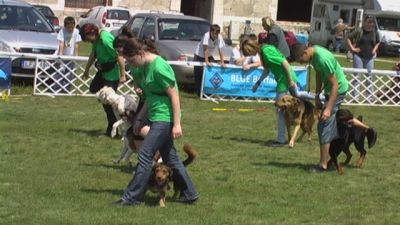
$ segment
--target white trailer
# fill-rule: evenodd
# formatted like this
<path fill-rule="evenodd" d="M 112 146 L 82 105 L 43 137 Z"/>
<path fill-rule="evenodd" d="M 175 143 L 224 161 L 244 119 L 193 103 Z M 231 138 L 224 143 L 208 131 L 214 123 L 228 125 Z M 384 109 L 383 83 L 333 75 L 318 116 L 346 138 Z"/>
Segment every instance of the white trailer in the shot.
<path fill-rule="evenodd" d="M 312 13 L 310 23 L 311 28 L 309 40 L 311 44 L 317 44 L 333 50 L 334 36 L 331 32 L 338 19 L 342 18 L 345 24 L 352 26 L 361 26 L 363 15 L 373 15 L 376 19 L 376 28 L 379 34 L 381 42 L 379 54 L 399 54 L 400 44 L 400 18 L 400 0 L 314 0 L 313 2 Z"/>

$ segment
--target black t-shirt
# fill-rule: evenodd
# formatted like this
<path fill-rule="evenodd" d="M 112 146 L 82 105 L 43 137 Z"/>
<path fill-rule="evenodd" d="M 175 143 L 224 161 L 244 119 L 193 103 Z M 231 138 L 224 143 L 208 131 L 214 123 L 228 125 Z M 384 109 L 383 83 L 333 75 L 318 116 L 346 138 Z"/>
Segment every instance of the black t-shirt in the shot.
<path fill-rule="evenodd" d="M 376 36 L 376 32 L 363 30 L 362 36 L 360 38 L 356 44 L 357 45 L 355 46 L 360 48 L 360 52 L 358 54 L 361 58 L 365 59 L 369 59 L 373 58 L 374 55 L 372 53 L 374 47 L 377 41 L 377 37 L 374 37 L 375 34 Z"/>

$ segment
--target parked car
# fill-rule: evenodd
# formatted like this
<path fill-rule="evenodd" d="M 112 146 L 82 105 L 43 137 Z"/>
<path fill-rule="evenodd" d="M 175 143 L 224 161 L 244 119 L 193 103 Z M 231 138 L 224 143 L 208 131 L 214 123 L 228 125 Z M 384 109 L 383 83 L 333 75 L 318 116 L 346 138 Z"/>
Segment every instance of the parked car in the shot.
<path fill-rule="evenodd" d="M 168 61 L 193 61 L 195 51 L 198 43 L 202 38 L 205 33 L 209 31 L 210 27 L 210 23 L 205 19 L 198 17 L 189 16 L 177 13 L 165 13 L 157 12 L 155 13 L 139 13 L 134 15 L 124 26 L 127 26 L 134 34 L 139 39 L 149 38 L 154 40 L 156 46 L 161 55 Z M 194 70 L 193 66 L 186 65 L 171 65 L 175 72 L 177 81 L 182 84 L 194 84 Z M 225 61 L 229 61 L 230 54 L 232 49 L 230 45 L 223 49 Z M 111 31 L 117 36 L 121 29 L 116 32 Z M 219 59 L 219 55 L 217 53 L 214 58 Z"/>
<path fill-rule="evenodd" d="M 59 20 L 57 16 L 55 16 L 54 12 L 52 10 L 49 6 L 43 5 L 32 5 L 43 14 L 54 27 L 56 31 L 59 31 L 60 27 Z"/>
<path fill-rule="evenodd" d="M 2 0 L 0 3 L 0 51 L 14 53 L 29 53 L 51 55 L 56 53 L 58 47 L 57 34 L 53 27 L 43 15 L 33 6 L 23 1 L 11 0 Z M 12 76 L 33 77 L 35 66 L 35 59 L 19 58 L 14 57 L 12 61 Z"/>
<path fill-rule="evenodd" d="M 130 16 L 129 9 L 121 7 L 101 6 L 97 6 L 92 8 L 86 13 L 80 16 L 80 19 L 78 20 L 77 29 L 87 23 L 91 23 L 95 24 L 101 28 L 104 28 L 109 30 L 119 28 L 129 20 Z"/>

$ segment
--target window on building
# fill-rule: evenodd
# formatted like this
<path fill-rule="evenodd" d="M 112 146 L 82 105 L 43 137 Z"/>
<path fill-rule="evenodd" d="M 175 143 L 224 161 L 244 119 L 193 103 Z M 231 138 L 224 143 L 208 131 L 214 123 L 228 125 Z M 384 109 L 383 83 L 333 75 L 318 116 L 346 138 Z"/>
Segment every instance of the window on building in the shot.
<path fill-rule="evenodd" d="M 103 6 L 108 5 L 112 5 L 112 0 L 88 0 L 84 1 L 80 0 L 65 0 L 65 7 L 76 8 L 90 8 L 101 5 Z"/>

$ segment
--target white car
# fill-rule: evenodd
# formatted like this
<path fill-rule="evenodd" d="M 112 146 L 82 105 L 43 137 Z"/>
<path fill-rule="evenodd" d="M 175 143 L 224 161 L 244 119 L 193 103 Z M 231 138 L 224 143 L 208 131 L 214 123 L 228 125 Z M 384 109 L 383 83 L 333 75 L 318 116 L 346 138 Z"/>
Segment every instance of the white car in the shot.
<path fill-rule="evenodd" d="M 121 7 L 101 6 L 97 6 L 92 8 L 86 13 L 80 16 L 77 26 L 78 30 L 82 26 L 87 23 L 92 23 L 98 26 L 103 29 L 111 30 L 120 27 L 128 21 L 130 17 L 130 13 L 128 9 Z"/>

